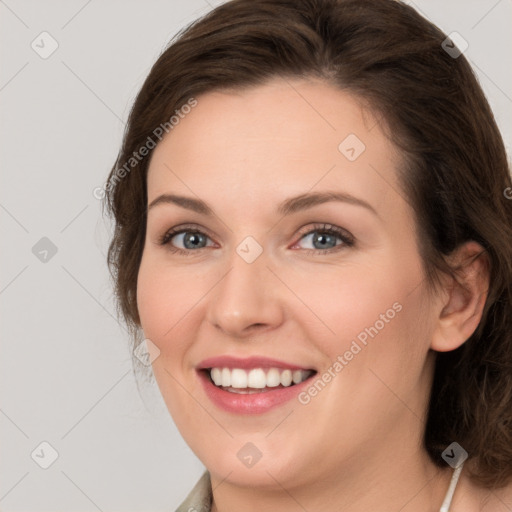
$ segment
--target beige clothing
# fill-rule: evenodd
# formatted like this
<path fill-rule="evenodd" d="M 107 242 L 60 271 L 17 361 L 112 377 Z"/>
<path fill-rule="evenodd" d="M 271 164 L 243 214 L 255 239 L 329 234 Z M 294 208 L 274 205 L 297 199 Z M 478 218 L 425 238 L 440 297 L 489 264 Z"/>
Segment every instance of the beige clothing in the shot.
<path fill-rule="evenodd" d="M 209 472 L 205 471 L 195 486 L 175 512 L 211 512 L 212 496 L 212 492 Z"/>

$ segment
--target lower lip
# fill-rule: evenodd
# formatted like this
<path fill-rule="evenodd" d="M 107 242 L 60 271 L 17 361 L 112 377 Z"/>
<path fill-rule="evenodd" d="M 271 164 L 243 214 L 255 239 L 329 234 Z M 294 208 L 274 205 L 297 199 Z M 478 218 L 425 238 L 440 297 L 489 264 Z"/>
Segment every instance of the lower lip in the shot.
<path fill-rule="evenodd" d="M 215 405 L 229 412 L 240 414 L 261 414 L 271 410 L 295 398 L 309 383 L 311 377 L 300 383 L 287 387 L 279 388 L 269 391 L 265 391 L 260 393 L 244 394 L 226 391 L 214 385 L 205 371 L 198 371 L 199 377 L 207 395 Z"/>

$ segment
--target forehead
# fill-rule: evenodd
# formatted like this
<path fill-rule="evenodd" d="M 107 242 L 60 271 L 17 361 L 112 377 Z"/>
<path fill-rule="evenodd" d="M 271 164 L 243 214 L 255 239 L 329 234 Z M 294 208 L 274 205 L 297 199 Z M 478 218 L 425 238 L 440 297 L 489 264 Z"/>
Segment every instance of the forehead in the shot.
<path fill-rule="evenodd" d="M 241 90 L 208 92 L 197 97 L 197 104 L 164 138 L 155 149 L 151 159 L 148 177 L 148 202 L 159 194 L 172 192 L 198 195 L 208 201 L 223 204 L 237 200 L 239 208 L 261 208 L 262 197 L 269 203 L 278 203 L 286 196 L 304 193 L 310 190 L 340 190 L 363 198 L 378 208 L 385 206 L 386 201 L 396 201 L 399 189 L 396 173 L 400 158 L 392 144 L 384 135 L 375 117 L 350 94 L 318 81 L 275 79 L 264 85 Z"/>

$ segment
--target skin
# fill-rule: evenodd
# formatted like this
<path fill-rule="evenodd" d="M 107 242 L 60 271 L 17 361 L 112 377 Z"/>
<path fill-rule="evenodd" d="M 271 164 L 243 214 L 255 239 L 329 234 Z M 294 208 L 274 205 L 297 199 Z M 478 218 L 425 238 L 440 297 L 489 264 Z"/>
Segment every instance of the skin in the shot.
<path fill-rule="evenodd" d="M 197 97 L 198 104 L 163 140 L 152 154 L 148 176 L 148 205 L 161 194 L 172 193 L 204 200 L 215 213 L 210 217 L 166 202 L 149 209 L 145 245 L 138 276 L 137 299 L 143 332 L 161 350 L 152 367 L 161 393 L 181 434 L 211 473 L 214 496 L 213 511 L 312 510 L 355 512 L 374 510 L 410 512 L 439 510 L 453 470 L 435 468 L 421 446 L 436 351 L 454 350 L 468 339 L 480 321 L 488 284 L 488 268 L 484 256 L 465 265 L 464 288 L 448 277 L 435 293 L 427 287 L 415 234 L 414 213 L 396 181 L 401 158 L 374 117 L 349 94 L 317 80 L 272 80 L 265 85 L 232 92 L 211 92 Z M 206 397 L 195 369 L 204 358 L 227 354 L 239 357 L 262 355 L 325 372 L 365 328 L 372 326 L 397 301 L 403 308 L 306 406 L 294 400 L 261 415 L 239 415 L 221 410 Z M 332 201 L 284 216 L 275 213 L 278 205 L 291 196 L 320 191 L 346 192 L 369 203 L 377 213 L 357 205 Z M 171 228 L 191 224 L 206 234 L 207 246 L 182 256 L 158 241 Z M 349 232 L 356 240 L 354 246 L 336 245 L 339 250 L 328 253 L 307 236 L 317 223 L 335 225 Z M 479 510 L 481 496 L 465 479 L 464 471 L 458 486 L 466 486 L 463 495 L 457 488 L 451 512 Z M 349 161 L 337 147 L 350 134 L 355 134 L 367 147 L 355 161 Z M 261 255 L 250 265 L 236 253 L 236 247 L 249 235 L 264 249 Z M 249 441 L 263 454 L 259 462 L 247 469 L 236 454 Z M 453 262 L 468 262 L 482 247 L 470 241 L 452 255 Z M 186 250 L 182 235 L 172 238 L 175 247 Z"/>

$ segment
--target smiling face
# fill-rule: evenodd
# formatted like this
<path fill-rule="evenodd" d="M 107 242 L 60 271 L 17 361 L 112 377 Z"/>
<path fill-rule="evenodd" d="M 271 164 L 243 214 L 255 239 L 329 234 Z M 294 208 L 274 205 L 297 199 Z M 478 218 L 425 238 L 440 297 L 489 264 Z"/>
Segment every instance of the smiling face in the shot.
<path fill-rule="evenodd" d="M 276 79 L 264 85 L 232 93 L 213 92 L 197 97 L 198 104 L 154 150 L 148 174 L 148 215 L 146 239 L 137 282 L 137 299 L 143 332 L 161 351 L 152 366 L 161 392 L 181 434 L 216 479 L 244 485 L 293 488 L 308 482 L 361 472 L 378 479 L 375 468 L 417 455 L 424 428 L 423 416 L 430 390 L 434 352 L 429 352 L 434 317 L 416 241 L 413 211 L 401 192 L 396 173 L 401 159 L 374 119 L 348 94 L 321 82 L 297 80 L 289 83 Z"/>

